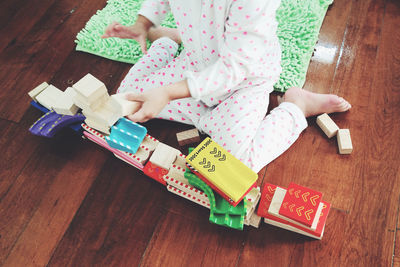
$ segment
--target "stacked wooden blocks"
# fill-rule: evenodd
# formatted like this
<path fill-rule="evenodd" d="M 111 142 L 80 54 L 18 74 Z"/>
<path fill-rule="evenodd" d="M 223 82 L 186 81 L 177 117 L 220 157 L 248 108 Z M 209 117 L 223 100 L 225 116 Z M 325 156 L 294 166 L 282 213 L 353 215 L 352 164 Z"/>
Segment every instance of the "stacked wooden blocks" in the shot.
<path fill-rule="evenodd" d="M 334 121 L 330 118 L 328 114 L 325 113 L 319 116 L 318 116 L 316 121 L 320 128 L 321 128 L 328 138 L 330 138 L 336 135 L 337 137 L 337 141 L 340 155 L 341 154 L 349 154 L 352 152 L 353 148 L 349 129 L 339 129 L 339 128 Z"/>
<path fill-rule="evenodd" d="M 57 114 L 64 115 L 75 115 L 79 109 L 73 102 L 73 98 L 75 94 L 74 90 L 72 88 L 68 87 L 64 92 L 52 85 L 50 85 L 46 82 L 39 85 L 28 93 L 28 94 L 32 99 L 40 104 L 49 110 L 54 110 Z"/>
<path fill-rule="evenodd" d="M 264 221 L 269 224 L 308 236 L 318 239 L 322 238 L 328 213 L 330 209 L 330 204 L 322 200 L 322 194 L 314 190 L 291 183 L 287 190 L 283 188 L 270 184 L 265 184 L 262 194 L 257 214 L 265 218 Z"/>

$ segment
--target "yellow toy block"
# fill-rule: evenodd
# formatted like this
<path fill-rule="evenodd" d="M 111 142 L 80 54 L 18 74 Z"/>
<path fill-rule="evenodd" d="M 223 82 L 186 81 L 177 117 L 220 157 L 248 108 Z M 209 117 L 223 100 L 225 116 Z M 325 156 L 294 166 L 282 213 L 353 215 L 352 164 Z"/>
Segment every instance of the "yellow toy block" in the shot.
<path fill-rule="evenodd" d="M 236 206 L 251 189 L 255 186 L 258 176 L 257 174 L 215 142 L 209 138 L 205 138 L 186 158 L 187 163 L 196 169 L 200 175 L 199 176 L 211 187 L 227 200 L 231 205 Z"/>

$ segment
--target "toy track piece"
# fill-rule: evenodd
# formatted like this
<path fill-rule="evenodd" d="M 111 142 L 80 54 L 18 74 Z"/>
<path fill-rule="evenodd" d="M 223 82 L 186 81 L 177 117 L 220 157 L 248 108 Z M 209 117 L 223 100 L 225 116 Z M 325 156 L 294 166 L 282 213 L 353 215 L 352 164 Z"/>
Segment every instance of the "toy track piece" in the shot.
<path fill-rule="evenodd" d="M 44 113 L 48 113 L 50 111 L 47 108 L 43 106 L 39 103 L 33 100 L 29 103 L 32 104 L 30 105 Z M 81 126 L 81 122 L 79 121 L 78 123 L 74 123 L 69 125 L 69 127 L 73 130 L 78 133 L 81 133 L 82 128 Z"/>
<path fill-rule="evenodd" d="M 53 137 L 57 132 L 63 128 L 72 124 L 75 124 L 79 122 L 83 122 L 86 117 L 81 114 L 77 114 L 73 116 L 65 115 L 59 115 L 53 111 L 49 111 L 38 120 L 31 126 L 29 130 L 32 134 L 49 138 Z"/>

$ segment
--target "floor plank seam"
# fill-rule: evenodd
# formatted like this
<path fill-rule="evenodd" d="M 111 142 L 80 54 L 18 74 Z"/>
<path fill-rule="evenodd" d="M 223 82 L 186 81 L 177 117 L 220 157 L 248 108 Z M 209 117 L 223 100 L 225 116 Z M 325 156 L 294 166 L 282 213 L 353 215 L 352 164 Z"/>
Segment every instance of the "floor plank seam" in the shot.
<path fill-rule="evenodd" d="M 142 266 L 142 263 L 146 255 L 147 251 L 149 248 L 151 242 L 155 236 L 157 236 L 158 231 L 157 231 L 160 226 L 161 217 L 164 217 L 166 214 L 164 211 L 163 216 L 159 216 L 157 222 L 155 226 L 152 234 L 148 241 L 145 249 L 139 262 L 138 267 Z"/>

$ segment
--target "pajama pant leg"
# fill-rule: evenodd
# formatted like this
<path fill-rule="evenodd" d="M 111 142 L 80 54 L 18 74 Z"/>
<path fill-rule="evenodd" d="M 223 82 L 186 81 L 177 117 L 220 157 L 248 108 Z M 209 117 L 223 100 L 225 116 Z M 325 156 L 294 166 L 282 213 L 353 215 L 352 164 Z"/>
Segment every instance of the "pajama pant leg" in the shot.
<path fill-rule="evenodd" d="M 159 118 L 176 121 L 193 125 L 210 136 L 218 143 L 256 172 L 258 172 L 265 166 L 288 149 L 295 141 L 303 130 L 307 127 L 307 123 L 301 110 L 295 105 L 291 103 L 283 103 L 273 110 L 265 117 L 268 106 L 269 93 L 265 86 L 261 85 L 238 90 L 215 107 L 208 107 L 203 102 L 188 98 L 171 101 L 159 115 Z M 187 65 L 185 58 L 173 58 L 177 48 L 177 44 L 168 38 L 161 38 L 153 43 L 147 54 L 133 66 L 121 84 L 117 92 L 143 92 L 144 90 L 180 81 L 183 79 L 183 73 Z"/>
<path fill-rule="evenodd" d="M 183 80 L 183 72 L 187 69 L 187 62 L 183 52 L 179 58 L 173 58 L 179 46 L 173 40 L 164 37 L 157 40 L 153 43 L 147 54 L 140 59 L 130 70 L 122 82 L 117 91 L 121 93 L 126 92 L 134 92 L 139 93 L 149 89 L 169 84 Z M 210 108 L 200 101 L 196 101 L 192 98 L 185 98 L 169 102 L 158 116 L 158 118 L 175 121 L 187 124 L 195 125 L 203 114 Z"/>
<path fill-rule="evenodd" d="M 244 163 L 258 173 L 261 169 L 283 153 L 296 141 L 300 134 L 307 126 L 307 122 L 303 113 L 294 103 L 284 102 L 272 110 L 262 121 L 254 137 L 246 148 L 239 157 Z"/>
<path fill-rule="evenodd" d="M 265 116 L 268 107 L 269 95 L 268 91 L 265 86 L 260 85 L 254 87 L 236 91 L 233 95 L 224 101 L 211 111 L 204 115 L 196 127 L 210 135 L 212 139 L 218 143 L 256 172 L 258 172 L 265 166 L 284 152 L 296 141 L 299 135 L 307 126 L 307 122 L 302 111 L 294 104 L 286 102 L 273 109 L 269 115 Z"/>
<path fill-rule="evenodd" d="M 173 61 L 178 48 L 178 44 L 172 40 L 168 38 L 161 38 L 153 42 L 146 55 L 143 56 L 130 70 L 124 79 L 121 83 L 120 87 L 117 89 L 117 93 L 132 92 L 141 92 L 146 89 L 156 87 L 161 85 L 159 80 L 156 85 L 155 79 L 151 79 L 151 76 L 156 75 L 156 72 L 160 72 L 161 69 L 165 67 L 171 62 Z"/>

